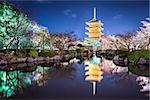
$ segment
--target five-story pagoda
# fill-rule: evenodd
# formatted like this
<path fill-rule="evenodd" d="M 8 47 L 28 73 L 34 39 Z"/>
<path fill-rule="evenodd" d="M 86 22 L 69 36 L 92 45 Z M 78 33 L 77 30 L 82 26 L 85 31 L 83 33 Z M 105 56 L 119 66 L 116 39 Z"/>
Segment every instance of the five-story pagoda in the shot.
<path fill-rule="evenodd" d="M 101 36 L 104 34 L 102 32 L 103 28 L 102 27 L 103 23 L 99 20 L 96 19 L 96 8 L 94 8 L 94 14 L 93 19 L 85 23 L 89 26 L 85 28 L 89 31 L 84 33 L 88 35 L 88 38 L 85 38 L 85 42 L 91 45 L 92 45 L 94 50 L 99 50 L 101 47 Z"/>

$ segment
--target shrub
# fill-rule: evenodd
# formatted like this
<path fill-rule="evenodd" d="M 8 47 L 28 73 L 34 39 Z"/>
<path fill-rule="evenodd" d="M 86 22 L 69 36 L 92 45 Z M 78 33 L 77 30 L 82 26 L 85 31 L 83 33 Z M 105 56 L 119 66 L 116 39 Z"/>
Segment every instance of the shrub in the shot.
<path fill-rule="evenodd" d="M 138 59 L 142 57 L 142 58 L 149 59 L 150 57 L 150 51 L 148 50 L 136 50 L 138 51 L 134 51 L 130 54 L 128 56 L 130 62 L 135 63 L 133 62 L 137 63 Z"/>
<path fill-rule="evenodd" d="M 57 55 L 57 51 L 45 50 L 43 52 L 42 50 L 39 54 L 39 56 L 45 57 L 49 57 L 47 56 L 52 57 L 56 55 Z"/>
<path fill-rule="evenodd" d="M 69 50 L 69 54 L 73 54 L 76 53 L 76 50 Z"/>
<path fill-rule="evenodd" d="M 67 50 L 63 50 L 58 52 L 61 52 L 62 56 L 63 55 L 69 54 L 69 51 Z"/>
<path fill-rule="evenodd" d="M 127 55 L 128 55 L 129 52 L 124 50 L 116 50 L 115 53 L 116 55 L 120 54 L 118 55 L 124 55 L 122 56 Z"/>
<path fill-rule="evenodd" d="M 82 48 L 78 49 L 76 49 L 76 52 L 79 53 L 83 53 L 84 51 L 84 49 Z"/>
<path fill-rule="evenodd" d="M 23 57 L 27 57 L 29 52 L 29 50 L 25 49 L 21 50 L 20 49 L 17 53 L 16 51 L 16 56 L 22 58 Z"/>
<path fill-rule="evenodd" d="M 34 58 L 38 57 L 38 52 L 36 50 L 32 49 L 31 51 L 30 49 L 29 55 Z"/>

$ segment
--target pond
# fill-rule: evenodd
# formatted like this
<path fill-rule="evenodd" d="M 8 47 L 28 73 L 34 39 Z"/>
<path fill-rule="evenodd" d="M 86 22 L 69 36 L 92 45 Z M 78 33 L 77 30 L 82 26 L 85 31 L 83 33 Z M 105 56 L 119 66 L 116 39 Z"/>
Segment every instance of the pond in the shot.
<path fill-rule="evenodd" d="M 95 56 L 96 57 L 90 58 L 86 58 L 81 60 L 76 58 L 72 59 L 69 63 L 67 62 L 62 62 L 57 64 L 56 62 L 51 64 L 33 65 L 32 68 L 27 68 L 27 70 L 23 70 L 17 69 L 15 70 L 11 68 L 6 70 L 1 70 L 0 73 L 0 94 L 1 98 L 22 99 L 20 98 L 29 99 L 44 99 L 88 99 L 132 99 L 130 100 L 137 99 L 144 99 L 148 100 L 149 98 L 149 78 L 144 76 L 137 75 L 132 71 L 129 70 L 129 67 L 125 67 L 117 66 L 110 60 L 108 60 L 102 57 L 99 58 Z M 6 66 L 7 68 L 10 66 Z"/>

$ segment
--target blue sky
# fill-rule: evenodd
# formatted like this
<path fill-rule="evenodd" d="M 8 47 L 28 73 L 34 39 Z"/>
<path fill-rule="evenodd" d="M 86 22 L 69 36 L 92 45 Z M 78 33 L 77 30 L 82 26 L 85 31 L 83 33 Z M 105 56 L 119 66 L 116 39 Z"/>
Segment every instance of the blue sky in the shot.
<path fill-rule="evenodd" d="M 70 0 L 64 1 L 52 1 L 46 0 L 48 1 L 42 0 L 37 0 L 29 1 L 31 0 L 24 1 L 20 0 L 14 1 L 9 1 L 15 5 L 25 13 L 26 13 L 31 20 L 35 21 L 39 24 L 48 28 L 50 32 L 65 32 L 74 31 L 77 36 L 81 38 L 83 38 L 87 36 L 83 33 L 86 31 L 85 28 L 86 27 L 85 22 L 91 20 L 93 16 L 93 8 L 96 7 L 97 9 L 97 19 L 100 19 L 104 24 L 103 29 L 104 27 L 104 33 L 108 35 L 108 34 L 112 34 L 123 33 L 129 31 L 135 30 L 139 30 L 140 22 L 140 21 L 145 19 L 145 18 L 149 17 L 149 2 L 145 0 L 144 1 L 140 0 L 136 1 L 119 1 L 121 0 L 113 1 L 102 1 L 98 0 L 94 1 L 85 1 L 87 0 L 81 1 L 82 0 L 74 1 L 68 1 Z"/>

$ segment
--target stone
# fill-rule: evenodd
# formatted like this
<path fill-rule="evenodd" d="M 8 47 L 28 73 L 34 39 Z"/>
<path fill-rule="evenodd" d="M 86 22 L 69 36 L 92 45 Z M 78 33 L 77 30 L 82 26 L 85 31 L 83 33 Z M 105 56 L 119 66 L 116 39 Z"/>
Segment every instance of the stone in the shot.
<path fill-rule="evenodd" d="M 0 65 L 7 64 L 7 61 L 1 60 L 0 61 Z"/>
<path fill-rule="evenodd" d="M 147 59 L 146 62 L 150 67 L 150 59 Z"/>
<path fill-rule="evenodd" d="M 48 61 L 50 60 L 50 57 L 46 57 L 45 60 Z"/>
<path fill-rule="evenodd" d="M 61 60 L 61 57 L 59 56 L 55 56 L 51 58 L 54 60 L 59 61 Z"/>
<path fill-rule="evenodd" d="M 29 62 L 34 62 L 34 59 L 32 57 L 28 57 L 26 61 Z"/>
<path fill-rule="evenodd" d="M 112 59 L 117 60 L 119 59 L 119 55 L 115 55 L 117 56 L 113 56 L 115 57 Z"/>
<path fill-rule="evenodd" d="M 27 65 L 26 63 L 18 63 L 20 64 L 16 64 L 17 69 L 21 69 L 28 66 Z"/>
<path fill-rule="evenodd" d="M 145 58 L 141 58 L 139 59 L 137 64 L 143 65 L 148 63 L 147 62 Z"/>
<path fill-rule="evenodd" d="M 129 63 L 128 57 L 125 57 L 124 62 L 125 65 L 128 65 Z"/>
<path fill-rule="evenodd" d="M 24 62 L 28 59 L 26 58 L 17 58 L 17 62 L 20 63 L 20 62 Z"/>
<path fill-rule="evenodd" d="M 7 63 L 17 63 L 17 58 L 14 58 L 10 59 L 11 60 Z"/>
<path fill-rule="evenodd" d="M 123 57 L 118 55 L 116 56 L 114 56 L 113 60 L 114 64 L 120 66 L 124 66 L 128 65 L 129 62 L 127 57 Z"/>
<path fill-rule="evenodd" d="M 34 63 L 32 61 L 31 63 L 27 63 L 27 66 L 30 67 L 34 66 Z"/>
<path fill-rule="evenodd" d="M 44 57 L 38 57 L 33 60 L 35 61 L 43 61 L 44 59 Z"/>
<path fill-rule="evenodd" d="M 113 60 L 114 64 L 118 65 L 119 63 L 119 55 L 115 56 L 114 56 Z"/>

